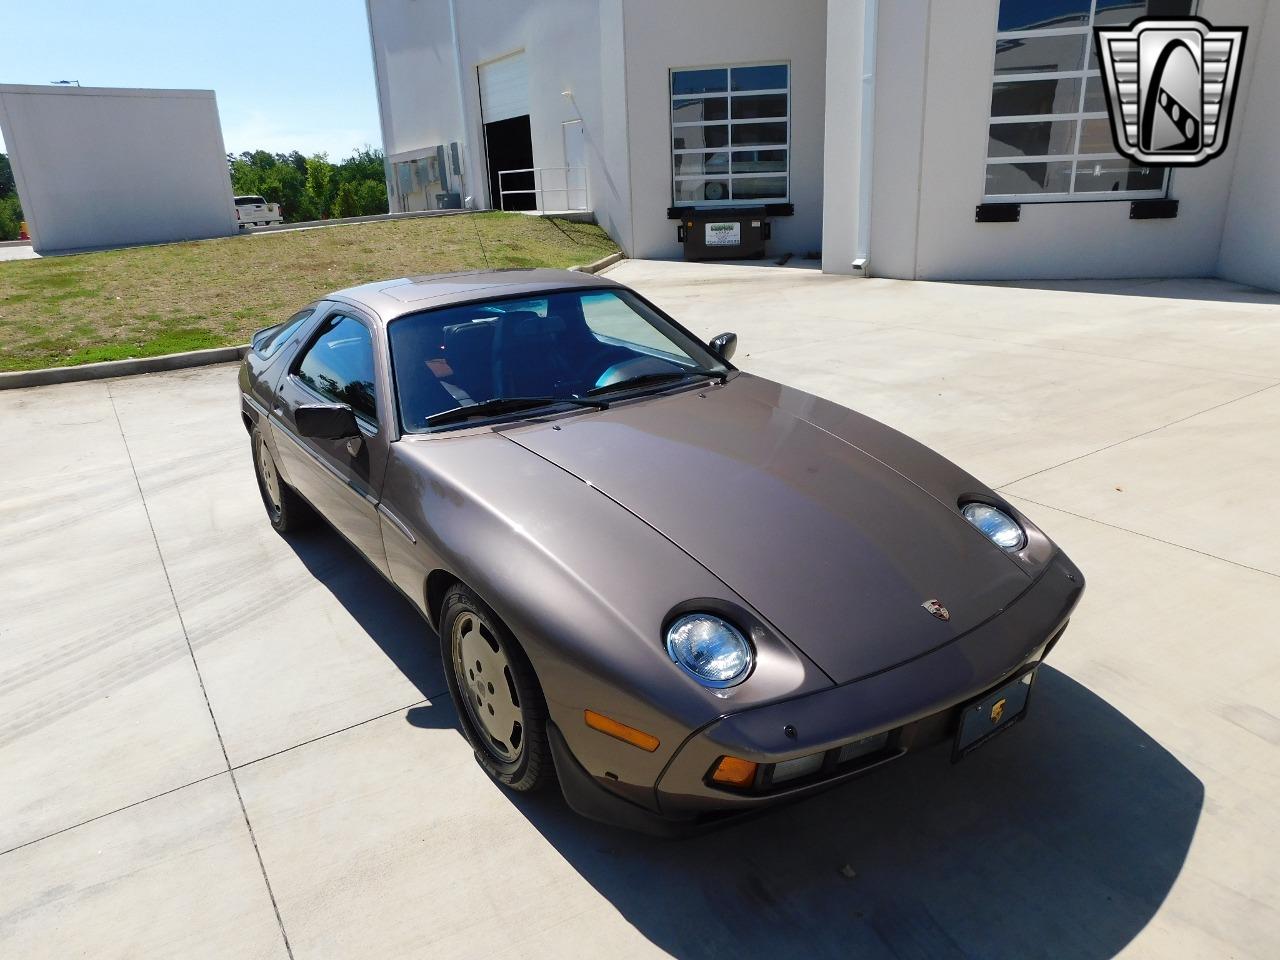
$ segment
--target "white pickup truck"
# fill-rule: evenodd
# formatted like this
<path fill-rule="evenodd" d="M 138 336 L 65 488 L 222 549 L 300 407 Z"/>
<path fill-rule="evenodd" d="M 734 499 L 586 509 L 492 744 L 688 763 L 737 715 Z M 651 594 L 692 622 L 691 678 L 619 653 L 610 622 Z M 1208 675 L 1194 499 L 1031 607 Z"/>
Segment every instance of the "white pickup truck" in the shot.
<path fill-rule="evenodd" d="M 284 222 L 278 204 L 266 202 L 263 197 L 255 195 L 246 195 L 234 197 L 238 227 L 258 226 Z"/>

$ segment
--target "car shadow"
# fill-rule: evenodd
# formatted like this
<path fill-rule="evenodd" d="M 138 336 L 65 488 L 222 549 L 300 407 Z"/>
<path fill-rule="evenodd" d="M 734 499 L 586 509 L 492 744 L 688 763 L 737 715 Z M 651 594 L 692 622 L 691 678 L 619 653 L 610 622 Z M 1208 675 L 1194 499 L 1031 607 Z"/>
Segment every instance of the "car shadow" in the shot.
<path fill-rule="evenodd" d="M 1039 673 L 1028 718 L 956 766 L 949 763 L 948 746 L 933 749 L 817 797 L 684 840 L 662 841 L 593 823 L 571 812 L 556 788 L 534 795 L 502 794 L 619 913 L 656 946 L 679 958 L 917 958 L 921 960 L 1067 958 L 1102 960 L 1117 955 L 1154 916 L 1181 870 L 1204 803 L 1204 787 L 1194 775 L 1124 715 L 1060 671 L 1046 665 Z M 405 721 L 419 728 L 457 729 L 433 635 L 409 601 L 363 562 L 338 534 L 320 527 L 287 540 L 308 567 L 430 703 L 408 709 Z"/>
<path fill-rule="evenodd" d="M 1154 916 L 1178 875 L 1195 831 L 1204 798 L 1203 786 L 1191 772 L 1117 710 L 1062 673 L 1047 666 L 1041 670 L 1028 719 L 957 765 L 950 765 L 948 747 L 933 749 L 815 798 L 690 839 L 662 842 L 588 822 L 571 813 L 555 790 L 530 797 L 508 794 L 510 801 L 621 914 L 654 944 L 678 958 L 878 957 L 891 958 L 1076 958 L 1098 960 L 1115 956 Z M 453 712 L 444 703 L 414 723 L 443 726 Z"/>
<path fill-rule="evenodd" d="M 373 568 L 341 535 L 325 524 L 317 522 L 313 528 L 284 538 L 317 582 L 329 590 L 391 661 L 425 698 L 439 697 L 447 688 L 442 670 L 436 635 L 411 602 Z"/>

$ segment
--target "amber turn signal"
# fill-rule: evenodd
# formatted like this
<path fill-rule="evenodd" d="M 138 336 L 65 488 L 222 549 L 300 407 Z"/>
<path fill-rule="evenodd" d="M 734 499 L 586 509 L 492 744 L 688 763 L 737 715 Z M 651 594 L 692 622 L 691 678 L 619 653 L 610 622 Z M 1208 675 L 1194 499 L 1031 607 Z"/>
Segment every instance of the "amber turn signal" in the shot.
<path fill-rule="evenodd" d="M 711 778 L 713 782 L 740 787 L 750 787 L 754 782 L 758 766 L 755 762 L 729 756 L 725 756 L 720 758 L 713 770 Z"/>
<path fill-rule="evenodd" d="M 638 747 L 648 752 L 654 752 L 660 744 L 659 739 L 651 735 L 588 709 L 584 711 L 584 718 L 586 725 L 610 736 Z"/>

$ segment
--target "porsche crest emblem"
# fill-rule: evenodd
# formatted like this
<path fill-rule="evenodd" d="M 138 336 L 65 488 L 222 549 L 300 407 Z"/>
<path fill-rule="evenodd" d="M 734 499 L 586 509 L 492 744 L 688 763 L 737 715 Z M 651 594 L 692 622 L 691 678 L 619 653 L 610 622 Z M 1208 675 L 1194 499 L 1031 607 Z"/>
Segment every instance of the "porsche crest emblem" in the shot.
<path fill-rule="evenodd" d="M 930 599 L 923 602 L 921 606 L 933 616 L 942 621 L 949 621 L 951 615 L 947 608 L 937 599 Z"/>
<path fill-rule="evenodd" d="M 990 719 L 993 724 L 998 724 L 1002 718 L 1007 699 L 1002 698 L 992 705 L 990 712 Z"/>

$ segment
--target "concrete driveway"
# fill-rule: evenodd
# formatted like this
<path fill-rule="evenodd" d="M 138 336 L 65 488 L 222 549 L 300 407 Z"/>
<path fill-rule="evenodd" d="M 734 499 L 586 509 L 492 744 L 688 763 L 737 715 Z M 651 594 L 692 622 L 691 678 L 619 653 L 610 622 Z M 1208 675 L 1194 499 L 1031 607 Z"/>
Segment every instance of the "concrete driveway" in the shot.
<path fill-rule="evenodd" d="M 956 767 L 938 750 L 796 807 L 687 842 L 658 842 L 599 827 L 570 815 L 556 795 L 515 799 L 488 783 L 456 730 L 432 636 L 407 603 L 326 529 L 285 541 L 267 527 L 235 405 L 233 367 L 0 393 L 7 454 L 0 495 L 0 957 L 630 957 L 1211 958 L 1280 957 L 1280 650 L 1275 619 L 1280 597 L 1280 296 L 1204 281 L 1014 287 L 836 279 L 811 270 L 628 262 L 613 270 L 705 335 L 736 329 L 743 367 L 850 404 L 919 438 L 1003 490 L 1068 550 L 1090 578 L 1084 604 L 1041 678 L 1028 721 Z"/>

